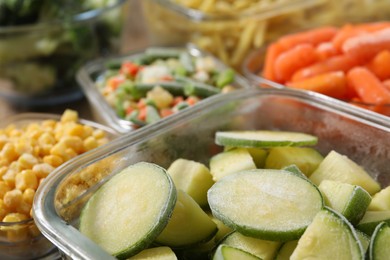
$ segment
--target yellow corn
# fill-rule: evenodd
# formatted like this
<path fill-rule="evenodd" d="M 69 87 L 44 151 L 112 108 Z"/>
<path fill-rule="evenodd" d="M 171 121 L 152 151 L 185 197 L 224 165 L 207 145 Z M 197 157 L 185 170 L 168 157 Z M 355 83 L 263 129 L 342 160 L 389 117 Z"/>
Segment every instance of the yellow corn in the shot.
<path fill-rule="evenodd" d="M 0 181 L 0 198 L 2 199 L 7 192 L 11 190 L 11 187 L 8 186 L 6 182 L 2 181 Z"/>
<path fill-rule="evenodd" d="M 15 176 L 15 185 L 16 189 L 18 189 L 22 191 L 26 190 L 27 188 L 36 189 L 37 189 L 38 185 L 38 180 L 33 170 L 23 170 Z"/>
<path fill-rule="evenodd" d="M 51 165 L 47 163 L 42 163 L 34 165 L 32 169 L 37 177 L 38 178 L 44 178 L 48 176 L 48 175 L 56 168 Z"/>
<path fill-rule="evenodd" d="M 6 143 L 1 151 L 0 156 L 1 157 L 9 161 L 10 162 L 16 160 L 19 156 L 20 155 L 16 152 L 14 144 L 10 143 Z"/>
<path fill-rule="evenodd" d="M 48 156 L 44 156 L 43 161 L 45 163 L 49 164 L 54 167 L 57 167 L 61 165 L 64 161 L 60 156 L 54 155 L 46 155 Z"/>
<path fill-rule="evenodd" d="M 18 208 L 22 201 L 22 193 L 20 190 L 16 189 L 6 192 L 3 198 L 3 203 L 4 201 L 5 206 L 11 210 L 14 210 Z"/>
<path fill-rule="evenodd" d="M 32 155 L 28 153 L 24 153 L 18 158 L 18 162 L 20 166 L 21 169 L 32 169 L 33 166 L 39 162 L 37 158 L 36 158 Z"/>
<path fill-rule="evenodd" d="M 77 112 L 73 110 L 67 109 L 67 111 L 66 109 L 61 117 L 61 121 L 62 123 L 67 122 L 77 122 L 78 120 L 78 114 Z"/>
<path fill-rule="evenodd" d="M 94 137 L 92 136 L 87 137 L 84 141 L 84 146 L 86 150 L 87 151 L 91 150 L 97 147 L 98 147 L 98 143 Z"/>

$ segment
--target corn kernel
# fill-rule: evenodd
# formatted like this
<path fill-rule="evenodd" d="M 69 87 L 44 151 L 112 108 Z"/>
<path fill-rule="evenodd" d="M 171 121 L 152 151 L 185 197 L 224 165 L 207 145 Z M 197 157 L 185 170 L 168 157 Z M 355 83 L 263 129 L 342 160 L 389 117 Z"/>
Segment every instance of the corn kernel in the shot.
<path fill-rule="evenodd" d="M 8 166 L 0 166 L 0 177 L 1 179 L 3 175 L 7 172 L 8 168 Z"/>
<path fill-rule="evenodd" d="M 40 147 L 39 156 L 44 157 L 47 155 L 50 155 L 50 152 L 53 146 L 52 144 L 46 144 L 41 146 Z"/>
<path fill-rule="evenodd" d="M 77 153 L 71 148 L 66 148 L 66 149 L 65 151 L 68 156 L 69 160 L 70 159 L 75 157 L 79 154 Z"/>
<path fill-rule="evenodd" d="M 105 137 L 106 135 L 104 131 L 100 129 L 95 129 L 97 130 L 94 130 L 92 135 L 97 139 L 100 139 Z"/>
<path fill-rule="evenodd" d="M 83 141 L 79 136 L 65 136 L 59 141 L 64 143 L 66 147 L 71 148 L 77 153 L 79 154 L 83 152 L 84 152 L 84 148 Z"/>
<path fill-rule="evenodd" d="M 38 159 L 36 158 L 32 155 L 28 153 L 25 153 L 21 155 L 18 160 L 19 164 L 22 169 L 31 169 L 34 165 L 38 163 Z"/>
<path fill-rule="evenodd" d="M 0 157 L 2 157 L 6 159 L 10 162 L 16 160 L 19 156 L 19 154 L 15 151 L 15 147 L 14 144 L 10 143 L 6 143 L 8 144 L 5 144 L 2 150 L 1 149 Z"/>
<path fill-rule="evenodd" d="M 48 164 L 54 167 L 57 167 L 61 165 L 64 161 L 62 158 L 62 157 L 55 155 L 46 155 L 48 156 L 44 156 L 43 161 L 43 162 Z"/>
<path fill-rule="evenodd" d="M 90 136 L 93 136 L 93 129 L 92 127 L 87 125 L 83 125 L 84 132 L 83 137 L 83 139 L 85 139 Z"/>
<path fill-rule="evenodd" d="M 61 121 L 62 123 L 67 122 L 77 122 L 78 120 L 78 115 L 77 111 L 72 110 L 68 109 L 66 110 L 65 110 L 61 117 Z"/>
<path fill-rule="evenodd" d="M 28 188 L 35 189 L 37 189 L 38 185 L 38 181 L 37 177 L 34 172 L 35 171 L 29 170 L 23 170 L 15 176 L 15 185 L 16 189 L 23 191 Z"/>
<path fill-rule="evenodd" d="M 49 119 L 50 120 L 44 120 L 41 124 L 46 131 L 48 131 L 49 129 L 49 131 L 54 129 L 57 123 L 57 121 Z"/>
<path fill-rule="evenodd" d="M 28 203 L 22 200 L 22 202 L 21 203 L 17 209 L 17 213 L 20 213 L 25 215 L 28 216 L 30 215 L 30 212 L 32 208 L 32 204 L 30 203 Z"/>
<path fill-rule="evenodd" d="M 94 137 L 92 136 L 87 137 L 84 141 L 84 146 L 87 151 L 91 150 L 97 147 L 98 147 L 98 143 Z"/>
<path fill-rule="evenodd" d="M 0 182 L 0 198 L 3 198 L 6 193 L 12 189 L 5 183 L 7 182 L 1 181 Z"/>
<path fill-rule="evenodd" d="M 16 189 L 6 192 L 3 199 L 5 206 L 11 210 L 17 209 L 21 203 L 22 201 L 22 193 L 20 190 Z"/>
<path fill-rule="evenodd" d="M 9 212 L 8 208 L 7 208 L 2 199 L 0 199 L 0 219 L 2 220 Z"/>
<path fill-rule="evenodd" d="M 3 134 L 1 135 L 0 136 L 0 150 L 2 149 L 5 144 L 9 141 L 7 136 Z"/>
<path fill-rule="evenodd" d="M 31 226 L 30 224 L 28 228 L 28 232 L 30 236 L 31 237 L 36 237 L 41 235 L 41 233 L 35 224 L 31 224 Z"/>
<path fill-rule="evenodd" d="M 68 135 L 75 136 L 79 136 L 77 137 L 83 138 L 84 136 L 84 129 L 82 125 L 78 124 L 73 124 L 75 125 L 70 125 L 67 130 L 66 133 Z"/>
<path fill-rule="evenodd" d="M 48 132 L 43 133 L 39 138 L 38 141 L 39 145 L 43 146 L 49 144 L 55 144 L 56 140 L 54 136 L 50 133 Z"/>
<path fill-rule="evenodd" d="M 9 130 L 9 136 L 12 137 L 19 137 L 21 136 L 23 132 L 19 129 L 14 128 L 14 130 L 13 128 L 10 132 Z"/>
<path fill-rule="evenodd" d="M 2 220 L 4 222 L 19 222 L 25 220 L 29 219 L 28 218 L 28 216 L 24 214 L 18 213 L 10 213 L 6 215 Z"/>
<path fill-rule="evenodd" d="M 1 230 L 6 231 L 7 231 L 7 239 L 12 242 L 16 242 L 21 241 L 27 239 L 27 228 L 26 224 L 14 224 L 16 225 L 8 226 L 2 226 Z M 25 214 L 15 213 L 10 213 L 3 218 L 3 222 L 19 222 L 25 220 L 29 219 L 28 218 Z"/>
<path fill-rule="evenodd" d="M 47 163 L 42 163 L 34 165 L 32 169 L 37 177 L 38 178 L 44 178 L 48 176 L 55 168 L 51 165 Z"/>
<path fill-rule="evenodd" d="M 2 176 L 3 181 L 11 188 L 15 187 L 15 176 L 19 172 L 11 168 L 9 168 L 6 173 Z"/>
<path fill-rule="evenodd" d="M 54 145 L 50 152 L 53 156 L 54 155 L 58 156 L 62 158 L 64 162 L 70 159 L 67 153 L 66 152 L 67 147 L 66 147 L 64 143 L 61 142 Z"/>
<path fill-rule="evenodd" d="M 32 205 L 35 194 L 35 190 L 31 188 L 27 188 L 23 193 L 22 197 L 23 201 L 27 203 Z"/>

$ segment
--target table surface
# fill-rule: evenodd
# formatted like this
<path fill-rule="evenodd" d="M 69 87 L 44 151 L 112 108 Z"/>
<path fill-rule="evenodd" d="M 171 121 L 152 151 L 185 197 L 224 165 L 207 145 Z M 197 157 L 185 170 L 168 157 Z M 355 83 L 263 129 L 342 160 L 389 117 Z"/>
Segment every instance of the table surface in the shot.
<path fill-rule="evenodd" d="M 125 24 L 127 25 L 124 31 L 122 41 L 123 42 L 121 51 L 122 53 L 143 48 L 149 45 L 149 41 L 146 33 L 146 29 L 143 17 L 142 16 L 142 11 L 141 0 L 133 0 L 128 2 L 126 19 Z M 84 97 L 74 102 L 54 106 L 36 107 L 30 107 L 16 106 L 9 103 L 5 100 L 0 99 L 0 120 L 13 115 L 21 113 L 32 112 L 47 113 L 62 114 L 65 109 L 73 109 L 78 111 L 80 117 L 92 120 L 98 120 L 93 116 L 93 111 L 86 98 Z"/>

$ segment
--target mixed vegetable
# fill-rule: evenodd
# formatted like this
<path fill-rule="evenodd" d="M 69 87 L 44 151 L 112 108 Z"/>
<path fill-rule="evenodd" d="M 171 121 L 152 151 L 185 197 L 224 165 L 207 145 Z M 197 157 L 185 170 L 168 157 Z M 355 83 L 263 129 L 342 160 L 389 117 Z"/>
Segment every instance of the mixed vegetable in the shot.
<path fill-rule="evenodd" d="M 390 28 L 390 22 L 376 22 L 372 23 L 347 24 L 340 28 L 326 26 L 282 37 L 267 48 L 264 67 L 261 76 L 293 88 L 315 91 L 333 97 L 355 103 L 359 103 L 382 106 L 380 105 L 390 104 Z"/>
<path fill-rule="evenodd" d="M 193 56 L 186 51 L 178 49 L 166 48 L 149 48 L 141 55 L 118 62 L 107 63 L 108 69 L 105 74 L 97 79 L 97 85 L 101 93 L 107 101 L 115 110 L 117 115 L 121 118 L 130 121 L 138 126 L 142 126 L 146 124 L 154 122 L 195 104 L 200 100 L 219 93 L 229 91 L 233 89 L 232 84 L 235 78 L 235 72 L 231 69 L 218 69 L 215 59 L 210 56 Z"/>
<path fill-rule="evenodd" d="M 79 66 L 87 60 L 114 49 L 113 40 L 119 38 L 121 22 L 119 7 L 97 16 L 91 14 L 90 19 L 94 26 L 82 21 L 76 21 L 75 16 L 83 12 L 99 8 L 104 8 L 120 1 L 112 0 L 98 1 L 94 0 L 72 1 L 24 0 L 8 0 L 0 2 L 0 94 L 9 97 L 19 97 L 45 94 L 50 90 L 59 95 L 58 89 L 75 89 L 74 75 Z"/>

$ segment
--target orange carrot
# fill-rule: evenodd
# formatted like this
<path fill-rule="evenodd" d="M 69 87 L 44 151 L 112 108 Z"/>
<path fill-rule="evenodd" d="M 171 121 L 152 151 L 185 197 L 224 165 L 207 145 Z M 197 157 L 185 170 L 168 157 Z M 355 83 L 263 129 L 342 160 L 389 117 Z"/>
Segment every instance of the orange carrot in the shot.
<path fill-rule="evenodd" d="M 323 27 L 321 27 L 298 33 L 290 34 L 282 37 L 277 41 L 285 50 L 290 49 L 298 44 L 307 43 L 311 44 L 315 46 L 323 42 L 329 41 L 335 36 L 339 29 L 335 27 L 327 26 Z"/>
<path fill-rule="evenodd" d="M 354 25 L 350 24 L 344 25 L 334 37 L 332 40 L 333 46 L 334 44 L 335 49 L 340 50 L 342 49 L 342 45 L 343 45 L 345 41 L 353 37 L 367 33 L 369 33 L 381 30 L 386 28 L 390 28 L 390 22 L 374 22 L 372 23 L 366 23 L 356 24 Z"/>
<path fill-rule="evenodd" d="M 379 79 L 371 72 L 367 68 L 361 67 L 355 67 L 348 72 L 347 75 L 348 85 L 353 86 L 361 100 L 366 103 L 373 104 L 390 104 L 390 91 L 386 89 Z"/>
<path fill-rule="evenodd" d="M 345 73 L 341 71 L 336 71 L 334 72 L 330 72 L 314 76 L 301 81 L 288 83 L 287 86 L 294 88 L 313 91 L 329 96 L 340 99 L 345 99 L 347 92 L 347 83 Z"/>
<path fill-rule="evenodd" d="M 388 28 L 375 32 L 361 35 L 353 37 L 345 41 L 342 47 L 343 52 L 354 56 L 359 59 L 363 60 L 371 60 L 375 55 L 384 50 L 390 50 L 390 28 Z"/>
<path fill-rule="evenodd" d="M 276 59 L 284 50 L 281 46 L 275 43 L 273 43 L 267 48 L 264 65 L 263 72 L 263 77 L 270 80 L 275 80 L 274 70 L 274 63 Z"/>
<path fill-rule="evenodd" d="M 388 80 L 384 80 L 382 83 L 390 92 L 390 79 L 386 79 Z"/>
<path fill-rule="evenodd" d="M 173 114 L 174 113 L 172 109 L 168 108 L 163 108 L 165 109 L 161 109 L 160 111 L 160 115 L 163 119 L 164 118 L 168 116 Z"/>
<path fill-rule="evenodd" d="M 319 60 L 325 60 L 331 57 L 341 54 L 334 46 L 332 43 L 333 42 L 323 42 L 316 47 L 316 54 Z"/>
<path fill-rule="evenodd" d="M 353 57 L 349 55 L 339 55 L 330 58 L 326 60 L 318 62 L 305 68 L 303 68 L 294 73 L 292 77 L 292 82 L 299 81 L 310 77 L 328 72 L 335 71 L 342 71 L 346 73 L 348 70 L 360 64 L 358 60 Z"/>
<path fill-rule="evenodd" d="M 367 68 L 372 72 L 381 80 L 390 79 L 390 51 L 388 50 L 384 50 L 379 53 L 367 64 Z"/>
<path fill-rule="evenodd" d="M 293 48 L 280 54 L 275 61 L 274 66 L 274 73 L 276 81 L 280 83 L 284 83 L 291 78 L 294 72 L 315 62 L 317 59 L 316 53 L 314 47 L 310 44 L 299 44 Z"/>

